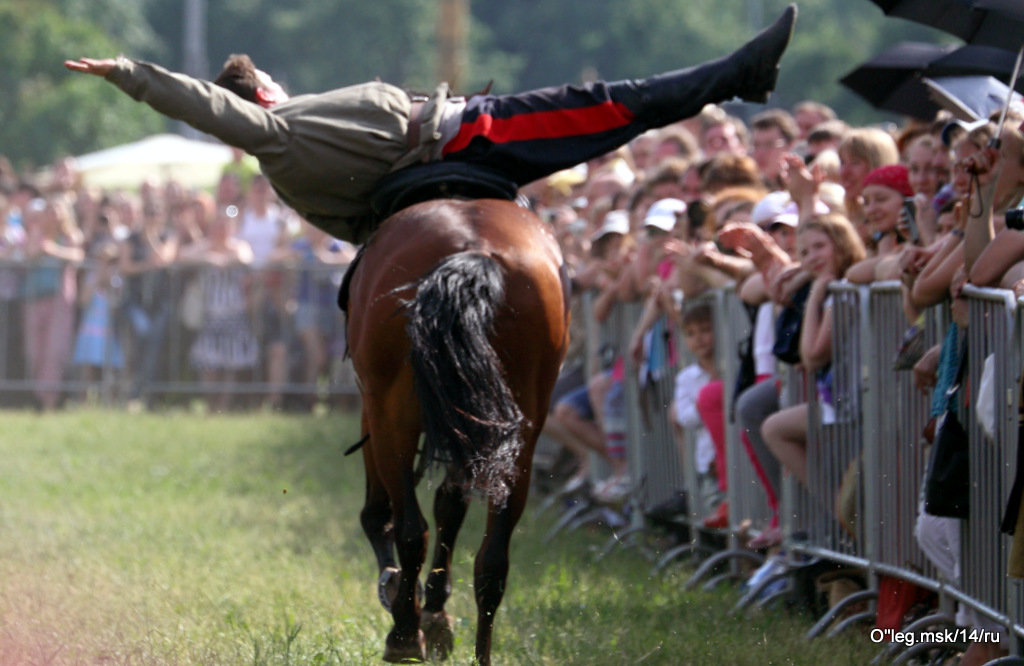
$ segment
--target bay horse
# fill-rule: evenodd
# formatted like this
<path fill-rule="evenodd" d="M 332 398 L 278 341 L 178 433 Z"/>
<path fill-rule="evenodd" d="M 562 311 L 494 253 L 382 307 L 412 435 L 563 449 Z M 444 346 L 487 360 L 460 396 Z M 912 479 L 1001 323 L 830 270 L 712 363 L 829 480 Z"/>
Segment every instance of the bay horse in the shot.
<path fill-rule="evenodd" d="M 474 562 L 474 591 L 478 611 L 475 652 L 479 664 L 489 664 L 494 617 L 504 593 L 509 567 L 509 541 L 527 500 L 533 454 L 568 340 L 568 287 L 560 250 L 551 232 L 534 214 L 510 201 L 493 199 L 462 200 L 449 198 L 419 202 L 388 217 L 368 240 L 347 279 L 347 332 L 349 349 L 362 394 L 363 457 L 367 484 L 361 523 L 376 556 L 380 572 L 377 594 L 394 619 L 382 658 L 397 663 L 446 658 L 453 646 L 452 620 L 443 608 L 450 594 L 452 551 L 472 495 L 482 493 L 487 503 L 486 531 Z M 436 539 L 425 588 L 418 583 L 427 551 L 428 526 L 416 499 L 415 486 L 425 464 L 443 465 L 446 476 L 434 495 Z"/>

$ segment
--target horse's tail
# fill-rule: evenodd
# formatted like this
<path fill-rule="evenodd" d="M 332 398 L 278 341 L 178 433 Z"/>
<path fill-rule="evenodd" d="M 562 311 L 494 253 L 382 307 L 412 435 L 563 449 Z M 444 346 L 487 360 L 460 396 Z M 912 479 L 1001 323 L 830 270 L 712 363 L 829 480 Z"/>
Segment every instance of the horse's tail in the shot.
<path fill-rule="evenodd" d="M 509 490 L 506 480 L 513 477 L 516 458 L 522 445 L 521 430 L 524 418 L 506 381 L 502 364 L 489 340 L 497 309 L 504 299 L 504 270 L 492 257 L 473 252 L 463 252 L 449 257 L 418 282 L 415 297 L 407 303 L 408 322 L 407 331 L 411 346 L 411 358 L 425 435 L 424 454 L 428 462 L 451 462 L 468 472 L 470 484 L 501 505 L 506 500 Z"/>

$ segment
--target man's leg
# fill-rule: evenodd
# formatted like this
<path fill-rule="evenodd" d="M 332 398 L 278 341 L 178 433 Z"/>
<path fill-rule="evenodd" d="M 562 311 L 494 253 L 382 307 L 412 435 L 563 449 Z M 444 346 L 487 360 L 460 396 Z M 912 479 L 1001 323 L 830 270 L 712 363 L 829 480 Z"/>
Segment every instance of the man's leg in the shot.
<path fill-rule="evenodd" d="M 796 5 L 790 5 L 775 23 L 732 54 L 703 64 L 642 79 L 541 89 L 513 95 L 472 97 L 467 103 L 458 133 L 443 148 L 444 159 L 476 163 L 502 171 L 518 183 L 524 184 L 614 150 L 645 131 L 697 115 L 706 104 L 722 102 L 736 97 L 763 103 L 775 85 L 779 61 L 789 41 L 796 16 Z"/>

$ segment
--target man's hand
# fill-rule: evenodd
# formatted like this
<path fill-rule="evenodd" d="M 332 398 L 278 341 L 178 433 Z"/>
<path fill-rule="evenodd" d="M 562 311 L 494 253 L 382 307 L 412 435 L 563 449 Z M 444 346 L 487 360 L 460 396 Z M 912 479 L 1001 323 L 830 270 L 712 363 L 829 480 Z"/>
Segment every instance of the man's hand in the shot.
<path fill-rule="evenodd" d="M 65 67 L 70 70 L 98 76 L 105 76 L 116 66 L 116 60 L 111 58 L 103 59 L 81 58 L 77 60 L 66 60 L 64 63 Z"/>

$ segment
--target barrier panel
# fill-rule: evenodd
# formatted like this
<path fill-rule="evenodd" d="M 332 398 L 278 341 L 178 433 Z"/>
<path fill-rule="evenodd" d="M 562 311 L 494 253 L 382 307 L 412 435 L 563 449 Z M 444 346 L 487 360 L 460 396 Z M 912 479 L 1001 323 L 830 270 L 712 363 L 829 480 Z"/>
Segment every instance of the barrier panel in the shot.
<path fill-rule="evenodd" d="M 969 518 L 962 523 L 960 593 L 957 598 L 1001 625 L 1020 624 L 1021 616 L 1012 617 L 1014 605 L 1006 573 L 1009 538 L 1000 533 L 1000 522 L 1015 470 L 1018 432 L 1017 421 L 1021 367 L 1021 333 L 1013 331 L 1018 315 L 1016 302 L 1010 291 L 968 287 L 963 292 L 969 304 L 969 325 L 967 329 L 967 347 L 968 363 L 966 375 L 970 404 L 965 415 L 969 437 L 970 505 Z M 986 434 L 976 411 L 984 365 L 991 355 L 991 392 L 988 397 L 993 407 L 992 436 Z"/>
<path fill-rule="evenodd" d="M 661 316 L 648 336 L 647 351 L 640 367 L 625 353 L 625 396 L 627 432 L 627 454 L 630 460 L 630 471 L 635 490 L 633 498 L 639 511 L 633 520 L 640 521 L 642 512 L 668 499 L 684 485 L 683 469 L 673 433 L 671 416 L 676 368 L 674 352 L 679 347 L 665 318 Z M 642 303 L 625 303 L 617 305 L 616 312 L 619 333 L 618 338 L 627 344 L 640 317 L 643 307 Z"/>
<path fill-rule="evenodd" d="M 915 387 L 911 370 L 894 370 L 892 366 L 899 350 L 903 332 L 907 325 L 900 282 L 885 282 L 872 284 L 869 293 L 867 338 L 863 356 L 867 363 L 867 374 L 863 383 L 865 409 L 863 413 L 865 464 L 865 524 L 876 527 L 866 534 L 869 555 L 874 565 L 892 575 L 911 574 L 936 578 L 935 569 L 918 546 L 914 533 L 927 450 L 921 435 L 928 420 L 930 397 Z M 926 319 L 925 348 L 941 342 L 944 305 L 930 309 Z"/>
<path fill-rule="evenodd" d="M 813 503 L 811 509 L 814 513 L 808 523 L 808 539 L 802 550 L 857 565 L 867 564 L 864 558 L 864 510 L 862 493 L 857 490 L 863 477 L 861 456 L 862 376 L 862 347 L 866 325 L 866 289 L 840 283 L 831 287 L 833 326 L 833 354 L 830 368 L 832 407 L 822 403 L 823 391 L 816 388 L 818 384 L 827 383 L 823 370 L 816 373 L 815 384 L 809 387 L 809 421 L 807 447 L 808 493 Z M 839 521 L 840 513 L 844 514 L 845 521 Z"/>
<path fill-rule="evenodd" d="M 784 470 L 782 481 L 782 495 L 780 503 L 780 524 L 783 534 L 792 539 L 801 542 L 806 542 L 809 537 L 812 521 L 819 511 L 818 503 L 813 499 L 805 486 L 792 474 Z M 777 366 L 781 384 L 780 405 L 783 409 L 809 401 L 809 396 L 813 396 L 813 388 L 802 368 L 780 362 Z"/>
<path fill-rule="evenodd" d="M 734 414 L 735 388 L 740 370 L 739 346 L 749 335 L 753 325 L 733 287 L 726 287 L 715 292 L 716 333 L 716 349 L 717 363 L 722 377 L 724 390 L 723 402 L 726 419 L 726 456 L 728 463 L 728 494 L 730 523 L 733 528 L 743 526 L 757 532 L 767 527 L 772 515 L 764 487 L 752 463 Z"/>

